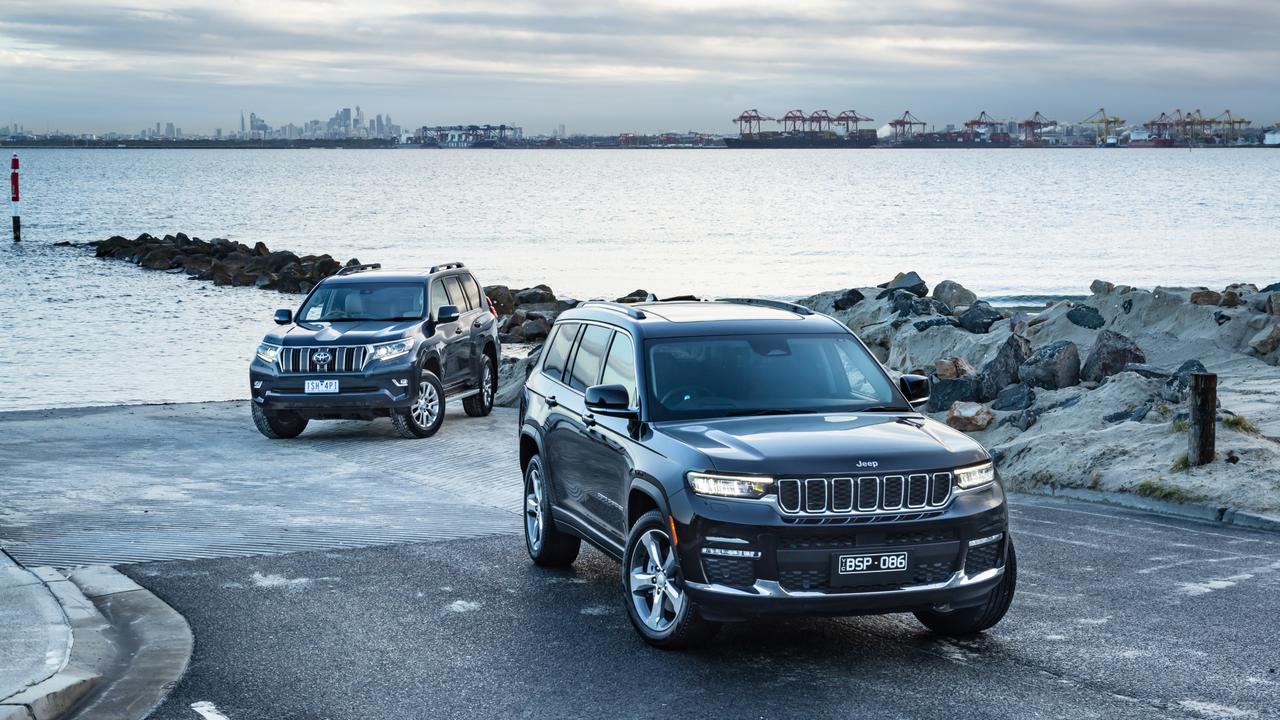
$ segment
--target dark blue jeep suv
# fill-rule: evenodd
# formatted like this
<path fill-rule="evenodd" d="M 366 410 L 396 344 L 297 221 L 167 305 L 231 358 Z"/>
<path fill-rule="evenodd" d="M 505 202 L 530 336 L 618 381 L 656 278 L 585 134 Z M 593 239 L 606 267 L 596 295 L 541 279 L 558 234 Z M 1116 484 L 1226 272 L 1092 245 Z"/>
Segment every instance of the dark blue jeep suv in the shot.
<path fill-rule="evenodd" d="M 250 363 L 250 377 L 253 421 L 260 432 L 270 438 L 296 438 L 312 419 L 370 419 L 389 416 L 398 432 L 409 439 L 433 436 L 443 422 L 446 399 L 461 399 L 468 416 L 486 416 L 494 406 L 500 350 L 495 312 L 477 281 L 461 262 L 435 266 L 424 272 L 388 272 L 375 265 L 349 266 L 314 286 L 295 315 L 289 308 L 276 311 L 275 321 L 282 327 L 267 334 Z"/>
<path fill-rule="evenodd" d="M 752 299 L 621 304 L 593 301 L 560 315 L 522 394 L 520 414 L 520 456 L 524 477 L 526 546 L 535 563 L 549 567 L 571 564 L 584 539 L 622 562 L 621 587 L 630 620 L 646 642 L 663 647 L 687 646 L 710 638 L 721 622 L 774 613 L 853 614 L 909 611 L 935 632 L 957 636 L 979 632 L 1000 621 L 1012 600 L 1016 579 L 1015 551 L 1008 534 L 1005 495 L 989 456 L 977 442 L 915 411 L 928 397 L 927 379 L 909 374 L 895 381 L 855 335 L 838 321 L 793 304 Z"/>

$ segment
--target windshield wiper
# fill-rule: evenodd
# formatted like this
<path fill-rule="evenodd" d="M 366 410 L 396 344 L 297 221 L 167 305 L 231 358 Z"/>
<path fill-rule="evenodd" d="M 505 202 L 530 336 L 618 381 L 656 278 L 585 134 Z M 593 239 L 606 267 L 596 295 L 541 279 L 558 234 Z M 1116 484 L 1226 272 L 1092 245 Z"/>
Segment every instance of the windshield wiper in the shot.
<path fill-rule="evenodd" d="M 889 411 L 898 412 L 907 412 L 911 410 L 891 405 L 873 405 L 867 407 L 858 409 L 852 412 L 885 412 Z"/>
<path fill-rule="evenodd" d="M 781 408 L 774 408 L 770 409 L 742 410 L 736 411 L 732 411 L 725 414 L 726 417 L 757 416 L 780 415 L 805 414 L 812 412 L 812 411 Z"/>

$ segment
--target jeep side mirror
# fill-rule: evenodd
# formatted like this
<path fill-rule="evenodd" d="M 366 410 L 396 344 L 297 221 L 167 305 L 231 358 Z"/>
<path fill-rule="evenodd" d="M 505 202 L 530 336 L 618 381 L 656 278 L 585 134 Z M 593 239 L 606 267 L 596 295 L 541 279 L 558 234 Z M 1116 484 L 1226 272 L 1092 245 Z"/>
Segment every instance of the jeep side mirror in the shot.
<path fill-rule="evenodd" d="M 930 397 L 929 377 L 910 374 L 903 374 L 899 380 L 899 387 L 913 408 L 918 408 L 927 403 Z"/>
<path fill-rule="evenodd" d="M 274 320 L 276 324 L 283 325 L 290 324 L 293 320 L 293 315 L 291 309 L 277 309 L 274 314 Z"/>
<path fill-rule="evenodd" d="M 585 407 L 593 413 L 606 416 L 634 419 L 638 418 L 638 411 L 630 406 L 629 393 L 623 385 L 616 384 L 597 385 L 587 388 L 585 395 Z"/>
<path fill-rule="evenodd" d="M 443 305 L 437 312 L 436 322 L 441 323 L 450 323 L 458 321 L 460 317 L 460 309 L 455 305 Z"/>

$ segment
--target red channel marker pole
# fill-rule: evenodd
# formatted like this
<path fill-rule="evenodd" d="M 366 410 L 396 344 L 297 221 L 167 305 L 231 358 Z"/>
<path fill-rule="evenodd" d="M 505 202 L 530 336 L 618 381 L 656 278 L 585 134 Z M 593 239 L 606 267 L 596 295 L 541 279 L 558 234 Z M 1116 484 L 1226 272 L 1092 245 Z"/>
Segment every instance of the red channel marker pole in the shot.
<path fill-rule="evenodd" d="M 12 217 L 13 239 L 15 243 L 21 242 L 21 223 L 18 204 L 20 198 L 19 189 L 19 182 L 20 164 L 17 154 L 13 154 L 11 161 L 11 197 Z"/>

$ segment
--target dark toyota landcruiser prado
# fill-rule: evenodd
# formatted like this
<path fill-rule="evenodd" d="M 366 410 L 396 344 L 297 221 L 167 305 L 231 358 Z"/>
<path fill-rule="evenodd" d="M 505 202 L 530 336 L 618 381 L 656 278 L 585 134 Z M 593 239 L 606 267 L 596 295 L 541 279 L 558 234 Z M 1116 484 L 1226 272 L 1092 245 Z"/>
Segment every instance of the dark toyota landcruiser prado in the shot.
<path fill-rule="evenodd" d="M 896 383 L 856 336 L 838 321 L 796 305 L 752 298 L 709 302 L 668 302 L 625 305 L 593 301 L 560 315 L 521 400 L 520 458 L 524 473 L 527 550 L 538 565 L 563 566 L 574 562 L 583 538 L 622 562 L 620 586 L 631 622 L 647 642 L 662 647 L 684 647 L 710 638 L 720 622 L 785 613 L 841 615 L 911 611 L 928 628 L 945 635 L 973 635 L 1000 621 L 1013 598 L 1017 570 L 1003 487 L 981 445 L 913 409 L 928 398 L 927 378 L 907 374 Z"/>
<path fill-rule="evenodd" d="M 443 422 L 446 399 L 461 399 L 468 416 L 485 416 L 491 411 L 496 390 L 500 348 L 495 312 L 475 279 L 461 262 L 436 266 L 425 272 L 382 272 L 379 265 L 349 266 L 314 286 L 297 312 L 277 310 L 274 321 L 282 327 L 267 334 L 250 364 L 253 423 L 269 438 L 296 438 L 311 419 L 370 419 L 389 416 L 400 435 L 412 439 L 432 436 Z"/>

